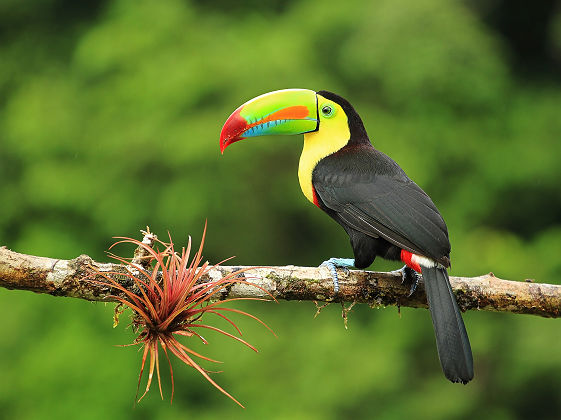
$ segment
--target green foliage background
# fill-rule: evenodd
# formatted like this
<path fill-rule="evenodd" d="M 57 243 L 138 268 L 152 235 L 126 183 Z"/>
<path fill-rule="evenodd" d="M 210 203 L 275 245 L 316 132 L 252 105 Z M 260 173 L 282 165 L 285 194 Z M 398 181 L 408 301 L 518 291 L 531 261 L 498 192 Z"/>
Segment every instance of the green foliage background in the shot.
<path fill-rule="evenodd" d="M 20 252 L 68 259 L 84 253 L 102 261 L 114 235 L 139 237 L 138 230 L 147 225 L 162 236 L 169 230 L 177 242 L 200 237 L 206 217 L 210 226 L 205 256 L 214 262 L 236 254 L 235 264 L 277 265 L 316 265 L 329 256 L 351 256 L 345 232 L 303 199 L 295 177 L 301 140 L 289 137 L 266 138 L 235 145 L 220 157 L 217 140 L 223 121 L 238 105 L 263 92 L 290 87 L 333 90 L 350 100 L 362 116 L 375 146 L 390 155 L 431 195 L 447 221 L 452 242 L 453 274 L 469 276 L 493 271 L 499 277 L 561 284 L 561 9 L 559 2 L 527 3 L 429 0 L 398 2 L 383 0 L 238 2 L 85 0 L 0 1 L 0 244 Z M 240 319 L 247 339 L 261 350 L 259 354 L 209 333 L 210 345 L 200 351 L 226 362 L 216 380 L 248 407 L 244 411 L 216 391 L 194 371 L 175 363 L 176 395 L 173 405 L 160 401 L 156 386 L 137 408 L 132 408 L 141 354 L 134 348 L 113 346 L 133 340 L 125 321 L 112 330 L 112 306 L 0 289 L 0 417 L 8 419 L 69 418 L 269 418 L 273 419 L 400 418 L 463 418 L 504 419 L 561 417 L 561 323 L 553 319 L 470 311 L 464 317 L 473 345 L 476 379 L 466 387 L 446 382 L 438 364 L 429 313 L 423 310 L 354 308 L 345 331 L 337 304 L 325 309 L 316 320 L 312 303 L 253 304 L 244 306 L 267 321 L 279 335 L 277 340 L 256 323 Z M 377 260 L 376 269 L 398 268 Z"/>

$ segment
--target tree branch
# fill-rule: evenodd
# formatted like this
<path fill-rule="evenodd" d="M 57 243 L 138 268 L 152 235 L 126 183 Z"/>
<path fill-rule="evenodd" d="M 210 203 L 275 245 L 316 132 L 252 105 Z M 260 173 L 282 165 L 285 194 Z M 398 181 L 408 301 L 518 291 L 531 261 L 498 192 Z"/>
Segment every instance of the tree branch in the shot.
<path fill-rule="evenodd" d="M 409 297 L 409 287 L 401 284 L 401 275 L 396 273 L 361 271 L 339 272 L 340 292 L 334 296 L 331 276 L 327 268 L 285 266 L 281 267 L 253 267 L 239 275 L 269 292 L 271 296 L 258 288 L 243 284 L 236 284 L 221 294 L 221 299 L 236 297 L 258 297 L 267 299 L 288 300 L 333 301 L 367 303 L 374 306 L 385 306 L 394 305 L 406 307 L 427 308 L 426 297 L 422 280 L 415 294 Z M 109 272 L 126 273 L 126 269 L 120 264 L 94 262 L 90 257 L 83 255 L 71 260 L 61 260 L 20 254 L 0 247 L 0 287 L 98 301 L 108 301 L 115 291 L 89 280 L 96 280 L 97 272 Z M 561 317 L 561 285 L 556 285 L 502 280 L 490 273 L 479 277 L 450 277 L 451 284 L 461 309 L 465 311 L 474 309 L 536 315 L 553 318 Z M 207 275 L 216 279 L 245 267 L 224 267 L 213 268 Z M 132 287 L 125 276 L 113 275 L 126 287 Z"/>

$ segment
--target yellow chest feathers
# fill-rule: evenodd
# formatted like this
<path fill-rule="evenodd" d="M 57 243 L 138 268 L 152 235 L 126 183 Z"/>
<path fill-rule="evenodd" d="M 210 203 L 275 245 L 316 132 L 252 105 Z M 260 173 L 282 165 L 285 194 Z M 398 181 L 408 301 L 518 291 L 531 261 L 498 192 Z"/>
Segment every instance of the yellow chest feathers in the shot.
<path fill-rule="evenodd" d="M 304 194 L 309 201 L 314 203 L 312 180 L 312 173 L 318 162 L 325 157 L 331 155 L 345 146 L 350 138 L 350 133 L 347 118 L 344 112 L 338 105 L 332 102 L 337 108 L 337 114 L 332 118 L 320 118 L 319 130 L 317 131 L 304 134 L 304 144 L 302 153 L 300 158 L 298 174 L 300 186 Z"/>

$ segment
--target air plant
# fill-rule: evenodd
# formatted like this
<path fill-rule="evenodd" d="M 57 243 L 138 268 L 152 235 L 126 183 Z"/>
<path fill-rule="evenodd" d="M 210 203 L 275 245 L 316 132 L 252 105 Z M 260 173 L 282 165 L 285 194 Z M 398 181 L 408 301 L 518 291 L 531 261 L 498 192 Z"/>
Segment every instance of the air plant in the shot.
<path fill-rule="evenodd" d="M 123 272 L 96 272 L 105 279 L 97 282 L 112 288 L 118 292 L 111 297 L 133 311 L 132 326 L 137 335 L 133 343 L 127 345 L 140 345 L 143 349 L 142 359 L 137 388 L 136 401 L 140 402 L 149 390 L 152 383 L 154 371 L 156 372 L 160 394 L 163 400 L 159 361 L 160 349 L 164 354 L 169 366 L 171 381 L 171 401 L 173 401 L 174 389 L 173 371 L 170 356 L 175 356 L 182 362 L 196 370 L 217 389 L 242 407 L 244 406 L 214 381 L 209 375 L 210 371 L 200 366 L 196 359 L 217 363 L 221 362 L 199 354 L 180 341 L 186 338 L 201 340 L 205 344 L 209 344 L 199 331 L 204 329 L 214 331 L 238 341 L 256 352 L 256 348 L 241 338 L 242 331 L 227 315 L 235 313 L 252 318 L 274 333 L 265 323 L 255 316 L 240 310 L 222 306 L 226 303 L 237 300 L 263 300 L 256 298 L 232 298 L 218 301 L 219 294 L 230 286 L 238 283 L 242 283 L 258 287 L 246 281 L 238 275 L 245 270 L 236 271 L 217 280 L 209 279 L 208 272 L 222 263 L 211 265 L 206 260 L 203 264 L 202 252 L 206 233 L 206 223 L 200 246 L 190 260 L 191 242 L 190 237 L 186 248 L 177 253 L 170 235 L 168 244 L 153 237 L 164 248 L 162 251 L 155 249 L 148 243 L 125 237 L 117 237 L 118 241 L 110 249 L 119 244 L 128 243 L 136 245 L 141 254 L 145 255 L 143 264 L 138 264 L 136 259 L 131 260 L 110 254 L 115 259 L 127 267 L 126 276 L 134 286 L 130 288 L 124 286 L 115 279 Z M 228 322 L 239 336 L 230 333 L 203 321 L 210 313 Z M 140 387 L 146 364 L 149 359 L 149 364 L 146 388 L 143 394 L 138 398 Z"/>

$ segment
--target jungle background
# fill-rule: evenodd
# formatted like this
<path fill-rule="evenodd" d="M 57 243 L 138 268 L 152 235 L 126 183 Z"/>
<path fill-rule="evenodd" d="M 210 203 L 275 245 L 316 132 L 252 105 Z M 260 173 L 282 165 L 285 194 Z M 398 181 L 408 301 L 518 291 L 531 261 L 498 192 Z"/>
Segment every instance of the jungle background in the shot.
<path fill-rule="evenodd" d="M 229 114 L 243 102 L 267 91 L 294 87 L 334 91 L 350 100 L 363 118 L 374 145 L 394 158 L 432 197 L 447 222 L 452 244 L 452 275 L 473 276 L 493 271 L 500 278 L 561 284 L 561 2 L 411 0 L 407 1 L 213 1 L 1 0 L 0 5 L 0 244 L 19 252 L 58 258 L 73 258 L 83 253 L 104 261 L 113 236 L 137 236 L 146 225 L 164 238 L 169 230 L 177 243 L 186 243 L 189 233 L 198 244 L 206 218 L 209 226 L 205 255 L 213 263 L 235 254 L 234 265 L 317 265 L 330 256 L 352 256 L 345 232 L 306 201 L 299 189 L 296 174 L 302 139 L 295 137 L 261 138 L 234 145 L 221 157 L 218 145 L 220 129 Z M 141 353 L 133 347 L 116 347 L 134 339 L 125 315 L 118 328 L 112 329 L 112 305 L 0 289 L 0 417 L 4 419 L 251 418 L 259 419 L 416 418 L 520 419 L 561 417 L 561 322 L 530 316 L 471 311 L 464 316 L 475 356 L 475 380 L 466 386 L 449 383 L 441 373 L 428 310 L 354 307 L 345 331 L 339 305 L 330 305 L 314 320 L 315 308 L 311 302 L 252 303 L 239 306 L 263 318 L 277 332 L 277 339 L 254 321 L 239 319 L 245 338 L 260 349 L 258 354 L 236 343 L 208 333 L 209 345 L 198 350 L 225 362 L 213 377 L 248 408 L 242 409 L 218 392 L 192 369 L 175 363 L 176 396 L 171 406 L 168 376 L 163 377 L 165 401 L 161 401 L 156 387 L 133 409 Z M 399 265 L 375 261 L 374 270 L 396 269 Z"/>

